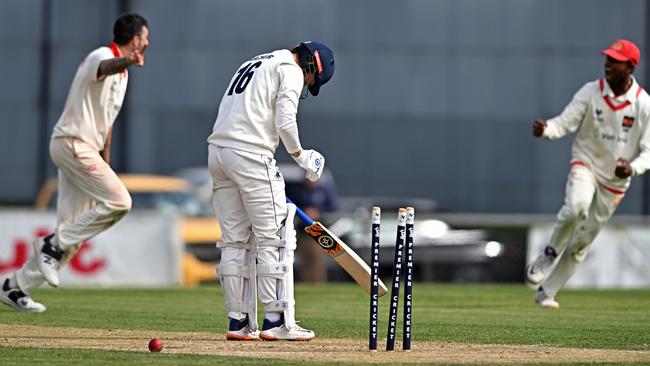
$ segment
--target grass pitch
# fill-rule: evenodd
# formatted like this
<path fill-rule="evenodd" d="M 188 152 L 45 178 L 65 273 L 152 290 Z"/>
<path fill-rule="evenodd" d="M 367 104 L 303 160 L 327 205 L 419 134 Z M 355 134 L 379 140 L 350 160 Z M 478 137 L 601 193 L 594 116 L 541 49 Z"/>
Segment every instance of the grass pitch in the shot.
<path fill-rule="evenodd" d="M 631 350 L 650 363 L 650 290 L 564 290 L 557 296 L 562 308 L 556 311 L 537 308 L 532 299 L 533 292 L 522 285 L 443 285 L 416 283 L 414 287 L 413 318 L 413 344 L 432 342 L 439 345 L 520 345 L 601 350 Z M 43 289 L 34 294 L 34 298 L 48 306 L 48 311 L 41 314 L 18 313 L 7 307 L 0 308 L 0 325 L 7 329 L 28 325 L 42 327 L 71 327 L 92 330 L 131 330 L 147 336 L 142 341 L 142 350 L 146 350 L 146 340 L 162 332 L 202 332 L 222 339 L 226 329 L 226 317 L 221 290 L 216 285 L 190 289 Z M 0 332 L 0 364 L 79 364 L 92 365 L 145 364 L 212 364 L 224 362 L 228 364 L 305 364 L 304 360 L 275 359 L 272 355 L 263 359 L 240 356 L 170 353 L 151 354 L 142 352 L 98 350 L 82 348 L 46 348 L 54 341 L 50 335 L 26 334 L 24 343 L 12 337 L 13 343 L 5 342 L 8 338 Z M 326 285 L 297 285 L 297 317 L 304 327 L 315 330 L 318 337 L 363 345 L 367 338 L 369 312 L 367 295 L 354 284 L 330 284 Z M 380 301 L 379 348 L 384 348 L 387 327 L 388 299 L 384 297 Z M 380 359 L 356 359 L 339 363 L 377 363 Z M 332 364 L 332 360 L 317 359 L 306 362 L 310 364 Z M 462 348 L 455 363 L 476 362 L 464 359 Z M 534 359 L 521 359 L 519 363 L 545 363 Z M 401 339 L 401 305 L 400 301 L 398 339 Z M 39 337 L 37 349 L 28 339 Z M 576 364 L 585 361 L 576 350 Z M 279 342 L 253 342 L 266 345 L 270 343 L 282 347 Z M 110 338 L 96 341 L 110 343 Z"/>

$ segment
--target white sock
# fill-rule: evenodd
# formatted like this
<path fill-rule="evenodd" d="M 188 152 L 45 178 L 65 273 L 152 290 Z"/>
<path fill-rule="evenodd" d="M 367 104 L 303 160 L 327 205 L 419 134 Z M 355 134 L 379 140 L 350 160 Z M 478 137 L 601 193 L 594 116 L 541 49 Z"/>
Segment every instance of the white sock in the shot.
<path fill-rule="evenodd" d="M 275 322 L 281 319 L 281 313 L 275 312 L 267 312 L 265 315 L 265 319 L 267 319 L 272 322 Z"/>
<path fill-rule="evenodd" d="M 242 321 L 247 318 L 245 313 L 233 312 L 229 312 L 228 315 L 229 318 L 234 319 L 240 321 Z"/>

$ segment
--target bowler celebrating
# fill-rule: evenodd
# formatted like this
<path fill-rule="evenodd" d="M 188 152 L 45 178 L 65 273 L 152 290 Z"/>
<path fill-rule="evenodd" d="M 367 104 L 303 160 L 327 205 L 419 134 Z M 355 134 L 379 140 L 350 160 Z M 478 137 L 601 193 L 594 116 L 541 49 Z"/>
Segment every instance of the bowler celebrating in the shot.
<path fill-rule="evenodd" d="M 539 285 L 535 300 L 540 306 L 547 308 L 560 308 L 555 296 L 575 271 L 577 267 L 585 258 L 590 245 L 601 229 L 608 221 L 621 201 L 630 184 L 631 177 L 643 174 L 650 166 L 650 98 L 632 75 L 640 59 L 640 52 L 635 43 L 622 39 L 614 42 L 602 52 L 606 57 L 604 64 L 605 78 L 587 83 L 575 95 L 572 100 L 560 115 L 547 121 L 537 119 L 533 124 L 533 136 L 553 140 L 578 131 L 572 147 L 571 169 L 566 186 L 565 202 L 557 216 L 557 222 L 549 242 L 542 254 L 526 268 L 526 279 L 530 284 Z M 550 272 L 551 265 L 556 262 L 556 267 Z"/>
<path fill-rule="evenodd" d="M 128 77 L 127 67 L 131 65 L 143 66 L 145 49 L 149 46 L 147 21 L 139 14 L 124 14 L 115 21 L 113 31 L 114 41 L 89 53 L 78 68 L 70 89 L 64 109 L 54 129 L 50 143 L 50 155 L 58 170 L 58 180 L 57 227 L 53 234 L 35 241 L 33 254 L 13 276 L 4 280 L 0 294 L 0 301 L 19 311 L 41 312 L 46 310 L 45 306 L 31 299 L 32 292 L 46 281 L 56 288 L 59 284 L 58 270 L 78 251 L 82 243 L 112 226 L 131 209 L 131 198 L 126 188 L 109 165 L 112 126 L 121 108 L 127 87 Z"/>

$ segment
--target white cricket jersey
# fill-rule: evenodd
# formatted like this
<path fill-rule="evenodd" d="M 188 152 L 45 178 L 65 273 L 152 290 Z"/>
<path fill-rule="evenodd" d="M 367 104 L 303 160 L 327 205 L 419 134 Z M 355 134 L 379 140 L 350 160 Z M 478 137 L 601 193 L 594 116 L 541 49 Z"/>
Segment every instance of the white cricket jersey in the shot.
<path fill-rule="evenodd" d="M 213 145 L 273 156 L 281 138 L 288 152 L 292 153 L 301 149 L 298 137 L 296 117 L 300 94 L 304 83 L 304 78 L 302 70 L 295 61 L 290 50 L 278 50 L 273 52 L 257 56 L 243 63 L 233 77 L 222 98 L 212 134 L 208 138 L 208 143 Z"/>
<path fill-rule="evenodd" d="M 97 75 L 98 68 L 101 61 L 121 56 L 119 48 L 112 42 L 108 47 L 101 47 L 91 52 L 79 66 L 69 91 L 64 109 L 54 129 L 52 137 L 77 137 L 99 151 L 103 150 L 107 136 L 121 108 L 127 87 L 128 79 L 128 71 L 124 71 L 98 80 Z"/>
<path fill-rule="evenodd" d="M 593 81 L 586 84 L 579 90 L 560 115 L 547 121 L 547 126 L 544 131 L 544 137 L 548 139 L 558 139 L 580 128 L 572 146 L 572 162 L 586 165 L 595 173 L 599 183 L 610 190 L 624 192 L 630 184 L 630 178 L 620 179 L 614 173 L 619 157 L 630 161 L 634 175 L 640 175 L 650 168 L 650 130 L 647 126 L 650 122 L 650 97 L 633 78 L 633 83 L 626 93 L 617 97 L 604 79 Z"/>

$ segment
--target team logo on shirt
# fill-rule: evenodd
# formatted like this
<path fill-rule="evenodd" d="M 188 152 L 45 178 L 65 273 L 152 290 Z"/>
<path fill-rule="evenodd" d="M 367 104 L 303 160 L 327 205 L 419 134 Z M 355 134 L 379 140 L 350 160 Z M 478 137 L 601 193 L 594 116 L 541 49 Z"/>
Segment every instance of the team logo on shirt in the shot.
<path fill-rule="evenodd" d="M 603 110 L 601 109 L 595 109 L 596 119 L 596 120 L 600 122 L 604 122 L 602 115 Z"/>
<path fill-rule="evenodd" d="M 635 120 L 635 118 L 634 117 L 628 116 L 624 116 L 623 118 L 622 127 L 624 127 L 626 129 L 632 128 Z"/>

